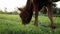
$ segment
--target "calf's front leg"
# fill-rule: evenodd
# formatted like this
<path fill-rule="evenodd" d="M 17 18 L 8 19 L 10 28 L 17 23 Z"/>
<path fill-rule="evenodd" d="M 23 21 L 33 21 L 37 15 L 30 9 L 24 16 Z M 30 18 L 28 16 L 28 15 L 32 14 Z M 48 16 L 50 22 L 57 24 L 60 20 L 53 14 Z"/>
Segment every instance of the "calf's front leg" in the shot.
<path fill-rule="evenodd" d="M 39 10 L 35 9 L 35 18 L 34 25 L 37 26 L 38 26 L 38 11 Z"/>

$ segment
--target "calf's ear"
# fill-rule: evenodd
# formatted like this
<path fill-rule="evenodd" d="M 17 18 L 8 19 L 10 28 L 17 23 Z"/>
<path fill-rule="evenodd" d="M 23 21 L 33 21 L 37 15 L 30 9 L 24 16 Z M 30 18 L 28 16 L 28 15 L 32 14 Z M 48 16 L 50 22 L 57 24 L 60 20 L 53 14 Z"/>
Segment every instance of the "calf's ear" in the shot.
<path fill-rule="evenodd" d="M 20 13 L 18 14 L 23 13 L 23 9 L 22 8 L 18 8 L 19 12 Z"/>
<path fill-rule="evenodd" d="M 23 13 L 23 9 L 22 8 L 18 8 L 17 6 L 18 11 L 18 15 L 19 14 Z"/>
<path fill-rule="evenodd" d="M 22 8 L 18 8 L 18 10 L 23 11 L 23 9 Z"/>

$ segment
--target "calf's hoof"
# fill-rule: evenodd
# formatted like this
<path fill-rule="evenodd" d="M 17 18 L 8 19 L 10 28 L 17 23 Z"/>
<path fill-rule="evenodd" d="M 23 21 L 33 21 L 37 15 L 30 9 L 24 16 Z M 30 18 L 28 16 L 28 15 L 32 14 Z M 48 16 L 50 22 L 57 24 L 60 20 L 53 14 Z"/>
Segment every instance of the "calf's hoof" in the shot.
<path fill-rule="evenodd" d="M 34 26 L 38 26 L 38 24 L 34 24 Z"/>
<path fill-rule="evenodd" d="M 53 29 L 57 28 L 56 27 L 55 25 L 50 27 Z"/>

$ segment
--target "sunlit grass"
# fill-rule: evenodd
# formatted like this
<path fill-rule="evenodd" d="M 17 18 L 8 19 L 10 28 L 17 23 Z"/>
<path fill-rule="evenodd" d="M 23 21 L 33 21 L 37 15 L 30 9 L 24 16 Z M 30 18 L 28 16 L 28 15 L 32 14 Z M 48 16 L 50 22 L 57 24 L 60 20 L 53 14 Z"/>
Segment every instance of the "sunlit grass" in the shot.
<path fill-rule="evenodd" d="M 19 15 L 12 15 L 8 14 L 10 15 L 6 14 L 0 14 L 0 34 L 60 34 L 60 17 L 53 17 L 55 25 L 56 25 L 56 29 L 54 30 L 53 31 L 50 27 L 50 22 L 47 16 L 41 16 L 43 15 L 39 16 L 39 22 L 38 25 L 39 23 L 38 27 L 35 27 L 34 24 L 34 17 L 32 17 L 32 19 L 30 23 L 31 24 L 26 25 L 22 25 L 21 23 L 21 19 L 20 19 Z"/>

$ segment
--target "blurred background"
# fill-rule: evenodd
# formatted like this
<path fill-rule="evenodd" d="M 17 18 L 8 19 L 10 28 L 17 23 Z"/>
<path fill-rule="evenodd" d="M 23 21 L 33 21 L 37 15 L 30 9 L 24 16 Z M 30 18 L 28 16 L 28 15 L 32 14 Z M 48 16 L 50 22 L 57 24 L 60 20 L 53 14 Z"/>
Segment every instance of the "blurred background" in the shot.
<path fill-rule="evenodd" d="M 28 0 L 0 0 L 0 13 L 9 13 L 7 14 L 12 13 L 16 13 L 16 15 L 18 11 L 17 7 L 24 7 L 26 5 L 26 1 Z"/>
<path fill-rule="evenodd" d="M 20 12 L 18 10 L 17 7 L 24 7 L 26 4 L 27 0 L 0 0 L 0 13 L 5 13 L 12 14 L 16 14 Z M 60 1 L 56 2 L 53 2 L 54 6 L 53 9 L 53 13 L 56 14 L 60 14 Z M 43 10 L 42 12 L 43 14 L 46 13 L 45 9 L 43 7 L 42 11 Z"/>

